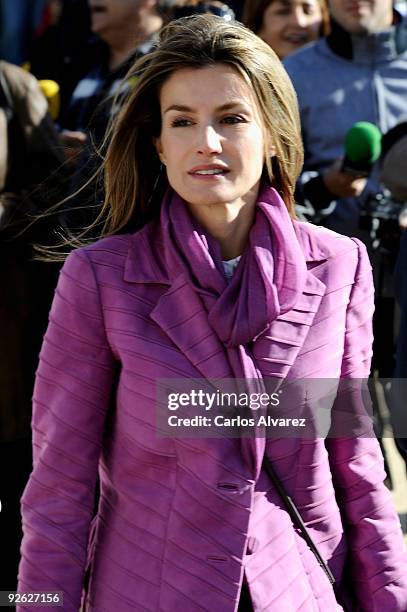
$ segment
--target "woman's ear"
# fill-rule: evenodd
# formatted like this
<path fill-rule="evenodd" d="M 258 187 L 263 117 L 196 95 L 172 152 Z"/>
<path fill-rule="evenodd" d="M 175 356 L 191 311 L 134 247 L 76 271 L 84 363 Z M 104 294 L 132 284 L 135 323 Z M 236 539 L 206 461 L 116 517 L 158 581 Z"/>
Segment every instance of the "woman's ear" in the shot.
<path fill-rule="evenodd" d="M 269 142 L 267 144 L 267 152 L 269 157 L 275 157 L 276 155 L 276 149 L 272 141 L 270 139 Z"/>
<path fill-rule="evenodd" d="M 158 155 L 160 159 L 161 163 L 165 165 L 165 159 L 163 151 L 162 146 L 161 138 L 159 137 L 153 139 L 153 143 L 156 149 Z"/>
<path fill-rule="evenodd" d="M 273 143 L 272 139 L 270 135 L 266 133 L 265 136 L 265 157 L 271 158 L 276 156 L 276 149 Z"/>

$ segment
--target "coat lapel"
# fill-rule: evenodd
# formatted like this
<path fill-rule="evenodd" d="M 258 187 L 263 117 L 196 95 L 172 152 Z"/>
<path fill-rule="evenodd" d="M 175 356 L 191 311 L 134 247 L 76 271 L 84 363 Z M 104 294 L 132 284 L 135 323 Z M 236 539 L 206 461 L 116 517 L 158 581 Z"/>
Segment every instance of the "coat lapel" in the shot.
<path fill-rule="evenodd" d="M 171 340 L 188 359 L 204 378 L 228 378 L 233 377 L 233 372 L 228 362 L 224 346 L 209 325 L 207 313 L 197 292 L 186 277 L 180 275 L 174 282 L 170 289 L 161 296 L 151 314 L 151 318 L 158 324 Z"/>
<path fill-rule="evenodd" d="M 162 254 L 153 226 L 148 225 L 136 235 L 130 247 L 125 265 L 124 280 L 130 283 L 154 283 L 163 285 L 163 291 L 150 314 L 151 319 L 160 327 L 180 351 L 194 366 L 203 377 L 208 379 L 233 377 L 234 373 L 228 361 L 225 348 L 208 323 L 208 316 L 201 298 L 191 283 L 186 273 L 181 272 L 172 282 L 168 277 L 160 255 Z"/>

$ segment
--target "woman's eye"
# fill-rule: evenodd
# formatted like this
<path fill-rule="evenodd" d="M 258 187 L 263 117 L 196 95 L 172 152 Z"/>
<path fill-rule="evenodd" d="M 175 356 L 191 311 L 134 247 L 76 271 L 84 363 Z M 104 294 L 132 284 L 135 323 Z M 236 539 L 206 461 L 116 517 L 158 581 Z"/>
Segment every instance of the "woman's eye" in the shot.
<path fill-rule="evenodd" d="M 318 5 L 314 4 L 307 3 L 302 5 L 302 8 L 305 15 L 313 15 L 317 13 L 319 9 Z"/>
<path fill-rule="evenodd" d="M 274 15 L 277 16 L 287 16 L 291 15 L 292 11 L 291 7 L 282 7 L 280 8 L 276 8 L 274 12 Z"/>
<path fill-rule="evenodd" d="M 240 123 L 244 122 L 244 119 L 242 117 L 233 115 L 231 116 L 223 117 L 222 122 L 228 124 L 233 124 Z"/>
<path fill-rule="evenodd" d="M 184 127 L 188 126 L 192 124 L 191 120 L 179 118 L 180 119 L 174 119 L 171 124 L 172 127 Z"/>

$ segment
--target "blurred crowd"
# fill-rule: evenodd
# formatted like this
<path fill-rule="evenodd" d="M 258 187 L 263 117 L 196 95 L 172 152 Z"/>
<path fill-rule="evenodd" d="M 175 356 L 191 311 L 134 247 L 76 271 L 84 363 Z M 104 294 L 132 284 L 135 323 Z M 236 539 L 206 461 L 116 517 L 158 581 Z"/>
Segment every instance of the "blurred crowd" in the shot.
<path fill-rule="evenodd" d="M 34 257 L 56 248 L 66 234 L 82 232 L 98 217 L 103 199 L 103 184 L 98 171 L 108 137 L 108 127 L 135 82 L 125 76 L 135 59 L 151 52 L 161 28 L 171 20 L 206 11 L 224 19 L 241 21 L 267 43 L 284 63 L 297 91 L 305 152 L 305 164 L 297 189 L 297 214 L 303 219 L 364 240 L 370 253 L 376 286 L 375 342 L 372 375 L 381 378 L 407 379 L 407 214 L 407 34 L 405 2 L 386 0 L 242 0 L 223 2 L 207 0 L 0 0 L 0 226 L 1 272 L 4 289 L 0 301 L 0 460 L 10 468 L 2 471 L 2 514 L 10 539 L 7 571 L 2 575 L 2 589 L 15 588 L 19 540 L 19 499 L 31 469 L 31 395 L 38 356 L 60 264 Z M 400 453 L 407 463 L 403 402 L 388 383 L 385 390 Z M 380 437 L 382 424 L 378 410 L 377 430 Z"/>

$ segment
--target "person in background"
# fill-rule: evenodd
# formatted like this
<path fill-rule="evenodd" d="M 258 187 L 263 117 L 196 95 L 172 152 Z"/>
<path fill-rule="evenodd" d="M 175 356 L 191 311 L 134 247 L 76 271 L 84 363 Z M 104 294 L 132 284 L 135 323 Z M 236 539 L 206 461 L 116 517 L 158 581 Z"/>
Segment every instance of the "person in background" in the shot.
<path fill-rule="evenodd" d="M 321 214 L 324 225 L 347 235 L 357 235 L 369 245 L 369 232 L 362 227 L 360 221 L 361 209 L 370 206 L 382 189 L 379 179 L 379 169 L 373 166 L 370 178 L 343 171 L 344 142 L 347 132 L 356 122 L 365 121 L 375 124 L 384 135 L 405 117 L 407 104 L 407 27 L 400 14 L 394 10 L 392 0 L 371 0 L 367 2 L 340 0 L 329 0 L 332 30 L 329 36 L 287 58 L 284 63 L 298 96 L 305 153 L 304 170 L 300 178 L 297 194 L 298 200 L 309 205 L 311 210 Z M 387 351 L 376 351 L 388 363 L 387 370 L 381 368 L 383 377 L 392 374 L 392 358 Z"/>
<path fill-rule="evenodd" d="M 394 379 L 391 383 L 390 392 L 391 421 L 395 434 L 395 439 L 397 447 L 404 461 L 407 471 L 407 408 L 406 404 L 407 382 L 407 232 L 405 230 L 400 242 L 400 249 L 395 271 L 395 289 L 396 295 L 400 308 L 400 325 L 397 343 L 397 351 L 395 363 Z M 404 139 L 404 148 L 406 151 L 407 145 L 407 135 Z M 407 192 L 405 195 L 407 203 Z"/>
<path fill-rule="evenodd" d="M 307 44 L 316 40 L 320 37 L 328 34 L 329 26 L 329 18 L 326 0 L 245 0 L 242 22 L 264 40 L 278 55 L 282 59 Z"/>
<path fill-rule="evenodd" d="M 388 200 L 393 206 L 398 219 L 394 219 L 393 223 L 398 222 L 402 232 L 399 250 L 393 278 L 395 295 L 400 308 L 400 319 L 397 337 L 397 346 L 393 378 L 386 388 L 396 445 L 407 467 L 407 406 L 406 401 L 407 391 L 407 230 L 407 120 L 398 124 L 383 136 L 383 140 L 381 164 L 381 180 L 388 190 L 389 194 Z M 400 241 L 393 238 L 393 242 L 396 244 Z"/>
<path fill-rule="evenodd" d="M 104 52 L 100 53 L 94 66 L 79 82 L 73 92 L 67 111 L 60 121 L 62 131 L 60 137 L 72 167 L 71 192 L 75 192 L 85 184 L 88 185 L 66 210 L 65 219 L 68 231 L 89 225 L 98 214 L 100 204 L 103 199 L 103 185 L 92 179 L 101 163 L 98 151 L 104 139 L 109 122 L 132 87 L 135 79 L 126 82 L 125 77 L 134 59 L 149 53 L 153 46 L 163 22 L 159 9 L 159 0 L 89 0 L 89 5 L 92 31 L 104 44 Z"/>
<path fill-rule="evenodd" d="M 406 172 L 407 162 L 407 120 L 403 120 L 382 136 L 381 146 L 380 169 L 380 179 L 382 183 L 388 191 L 390 201 L 394 203 L 394 212 L 398 214 L 397 223 L 402 232 L 407 228 L 407 176 Z"/>
<path fill-rule="evenodd" d="M 305 153 L 304 171 L 299 184 L 298 199 L 309 203 L 316 210 L 326 210 L 326 226 L 346 234 L 359 234 L 359 221 L 362 192 L 365 199 L 380 189 L 375 176 L 368 184 L 364 177 L 354 175 L 342 171 L 345 135 L 356 122 L 367 121 L 377 126 L 383 135 L 405 117 L 407 101 L 407 35 L 406 24 L 399 13 L 393 9 L 393 0 L 372 0 L 368 2 L 343 0 L 328 0 L 331 17 L 331 31 L 329 35 L 286 59 L 284 63 L 298 96 Z"/>
<path fill-rule="evenodd" d="M 105 44 L 104 54 L 100 55 L 93 69 L 79 81 L 73 92 L 67 112 L 61 120 L 62 133 L 61 138 L 67 148 L 68 156 L 74 159 L 88 141 L 93 151 L 102 143 L 112 111 L 112 103 L 119 87 L 122 87 L 124 95 L 129 90 L 130 84 L 123 83 L 123 79 L 134 59 L 149 52 L 162 25 L 162 19 L 158 10 L 158 0 L 89 0 L 89 6 L 92 32 L 98 36 Z"/>
<path fill-rule="evenodd" d="M 109 610 L 260 612 L 344 610 L 344 600 L 353 601 L 352 610 L 405 612 L 407 608 L 407 557 L 398 520 L 384 479 L 383 461 L 355 380 L 369 373 L 372 336 L 373 284 L 366 249 L 360 242 L 294 219 L 294 191 L 303 158 L 296 94 L 281 63 L 272 49 L 243 25 L 211 15 L 200 15 L 174 20 L 162 30 L 156 48 L 130 69 L 137 81 L 112 125 L 104 166 L 106 190 L 101 239 L 73 251 L 64 264 L 43 345 L 34 396 L 34 468 L 22 500 L 24 533 L 18 591 L 64 591 L 64 612 Z M 292 382 L 311 378 L 340 380 L 349 393 L 329 395 L 307 393 L 298 397 L 298 411 L 324 402 L 323 411 L 330 416 L 344 402 L 346 426 L 332 435 L 315 430 L 302 438 L 294 428 L 289 435 L 256 430 L 246 437 L 239 426 L 225 434 L 200 429 L 195 436 L 188 427 L 163 432 L 156 418 L 168 419 L 168 396 L 180 381 L 184 389 L 229 384 L 248 393 L 266 391 L 274 380 Z M 359 434 L 349 429 L 349 419 L 363 417 Z M 94 496 L 98 475 L 101 495 L 95 511 Z M 239 414 L 236 400 L 223 414 Z M 156 393 L 164 378 L 163 404 Z M 292 499 L 304 523 L 290 509 Z"/>
<path fill-rule="evenodd" d="M 331 19 L 331 34 L 283 60 L 285 67 L 294 85 L 298 97 L 305 154 L 304 169 L 298 184 L 297 200 L 310 210 L 311 218 L 340 233 L 360 237 L 368 247 L 374 271 L 376 294 L 372 372 L 383 378 L 392 376 L 394 369 L 394 293 L 391 280 L 393 270 L 387 265 L 387 256 L 383 258 L 380 243 L 378 249 L 371 239 L 371 231 L 377 221 L 374 217 L 377 199 L 382 195 L 378 164 L 373 166 L 369 177 L 343 170 L 345 136 L 355 123 L 362 121 L 373 123 L 384 135 L 407 115 L 407 29 L 402 17 L 393 7 L 393 0 L 329 0 Z M 397 253 L 398 242 L 394 240 L 393 244 Z"/>
<path fill-rule="evenodd" d="M 0 578 L 0 590 L 12 590 L 16 588 L 21 534 L 21 521 L 19 501 L 32 467 L 31 440 L 31 405 L 35 372 L 38 364 L 38 356 L 60 267 L 52 263 L 34 261 L 33 243 L 52 244 L 53 230 L 57 229 L 55 216 L 42 216 L 49 206 L 66 195 L 67 177 L 63 167 L 64 158 L 53 122 L 47 111 L 47 103 L 35 78 L 24 70 L 0 60 L 0 276 L 1 280 L 0 303 L 0 466 L 0 484 L 2 547 L 3 566 Z"/>
<path fill-rule="evenodd" d="M 41 31 L 34 41 L 29 58 L 30 72 L 38 79 L 50 79 L 58 82 L 60 93 L 60 113 L 58 118 L 63 124 L 65 114 L 72 94 L 77 84 L 98 62 L 105 52 L 105 43 L 98 37 L 92 34 L 90 20 L 90 12 L 87 0 L 48 0 L 46 20 Z"/>

